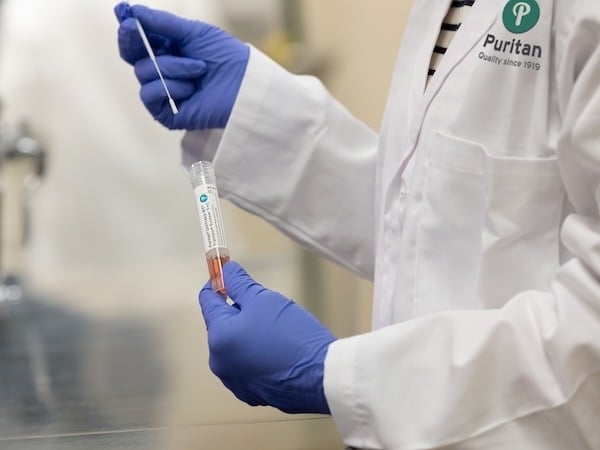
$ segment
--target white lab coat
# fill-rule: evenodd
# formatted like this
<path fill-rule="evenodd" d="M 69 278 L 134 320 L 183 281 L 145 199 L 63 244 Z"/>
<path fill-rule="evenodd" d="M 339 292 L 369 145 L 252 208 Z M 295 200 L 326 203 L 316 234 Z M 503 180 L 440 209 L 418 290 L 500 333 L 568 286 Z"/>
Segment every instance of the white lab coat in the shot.
<path fill-rule="evenodd" d="M 540 19 L 530 31 L 513 35 L 501 19 L 507 1 L 477 0 L 430 83 L 425 87 L 430 57 L 449 1 L 424 0 L 416 2 L 398 59 L 381 134 L 377 135 L 353 118 L 314 78 L 291 76 L 254 49 L 232 117 L 224 132 L 190 132 L 184 139 L 184 163 L 216 153 L 215 160 L 221 193 L 249 211 L 259 214 L 301 242 L 366 277 L 374 277 L 374 331 L 332 343 L 326 359 L 325 392 L 334 418 L 347 445 L 371 449 L 599 449 L 600 445 L 600 10 L 597 0 L 538 0 Z"/>

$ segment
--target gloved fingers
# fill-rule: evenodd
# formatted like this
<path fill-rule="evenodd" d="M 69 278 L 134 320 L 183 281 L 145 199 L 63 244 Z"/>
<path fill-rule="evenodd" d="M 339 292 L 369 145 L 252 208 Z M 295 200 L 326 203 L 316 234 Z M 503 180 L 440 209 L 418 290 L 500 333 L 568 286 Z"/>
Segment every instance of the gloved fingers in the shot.
<path fill-rule="evenodd" d="M 151 114 L 155 117 L 160 113 L 164 105 L 168 103 L 168 97 L 160 78 L 143 85 L 140 90 L 140 97 Z M 183 81 L 179 80 L 165 79 L 165 82 L 173 99 L 177 102 L 189 98 L 196 90 L 195 84 L 191 81 Z"/>
<path fill-rule="evenodd" d="M 155 119 L 169 129 L 182 129 L 186 126 L 176 120 L 180 118 L 181 114 L 173 115 L 166 92 L 160 80 L 156 80 L 141 86 L 140 95 L 146 108 Z M 196 90 L 196 85 L 192 82 L 187 82 L 175 80 L 165 80 L 171 94 L 181 113 L 184 104 Z"/>
<path fill-rule="evenodd" d="M 208 330 L 209 330 L 213 327 L 221 327 L 225 321 L 241 313 L 238 309 L 234 308 L 227 304 L 223 295 L 215 292 L 212 289 L 208 281 L 199 293 L 199 300 L 203 316 Z"/>
<path fill-rule="evenodd" d="M 132 5 L 131 10 L 133 16 L 139 19 L 146 32 L 158 34 L 168 38 L 172 38 L 180 41 L 184 40 L 190 36 L 190 31 L 194 24 L 201 23 L 180 17 L 168 12 L 160 10 L 152 9 L 143 5 Z"/>
<path fill-rule="evenodd" d="M 223 275 L 225 287 L 230 298 L 243 309 L 249 302 L 253 301 L 256 295 L 266 290 L 261 284 L 257 282 L 235 261 L 228 261 L 223 267 Z"/>
<path fill-rule="evenodd" d="M 165 79 L 174 79 L 185 80 L 197 78 L 205 74 L 207 70 L 207 66 L 205 62 L 201 60 L 174 56 L 170 55 L 156 56 L 157 63 Z M 134 66 L 135 70 L 135 74 L 139 81 L 143 84 L 159 79 L 159 75 L 151 59 L 149 57 L 137 61 Z"/>

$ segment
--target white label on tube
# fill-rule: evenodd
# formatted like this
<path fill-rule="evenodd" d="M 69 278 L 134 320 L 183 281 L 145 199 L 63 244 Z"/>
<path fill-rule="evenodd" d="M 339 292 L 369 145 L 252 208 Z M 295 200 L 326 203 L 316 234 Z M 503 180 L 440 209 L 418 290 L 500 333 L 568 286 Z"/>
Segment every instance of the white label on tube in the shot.
<path fill-rule="evenodd" d="M 196 198 L 196 203 L 201 225 L 203 242 L 206 252 L 216 248 L 227 248 L 223 223 L 216 186 L 209 184 L 199 186 L 194 189 L 194 193 Z"/>

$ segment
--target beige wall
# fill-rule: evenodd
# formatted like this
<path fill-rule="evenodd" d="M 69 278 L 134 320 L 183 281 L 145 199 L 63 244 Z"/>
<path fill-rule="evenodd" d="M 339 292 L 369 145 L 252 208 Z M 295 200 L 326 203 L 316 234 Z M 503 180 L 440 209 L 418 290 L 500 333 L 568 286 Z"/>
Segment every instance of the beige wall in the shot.
<path fill-rule="evenodd" d="M 327 57 L 329 67 L 324 77 L 324 81 L 334 95 L 355 114 L 375 129 L 379 126 L 396 55 L 413 0 L 378 0 L 374 2 L 366 2 L 362 0 L 303 0 L 306 38 L 310 46 Z"/>

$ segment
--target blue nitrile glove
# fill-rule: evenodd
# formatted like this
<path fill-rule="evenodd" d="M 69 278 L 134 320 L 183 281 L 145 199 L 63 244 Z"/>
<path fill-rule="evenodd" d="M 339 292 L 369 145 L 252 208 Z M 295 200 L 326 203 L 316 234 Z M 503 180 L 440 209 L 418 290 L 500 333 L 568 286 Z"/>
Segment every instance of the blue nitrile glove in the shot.
<path fill-rule="evenodd" d="M 224 265 L 224 283 L 229 296 L 236 303 L 233 307 L 226 303 L 224 296 L 214 292 L 208 282 L 200 293 L 200 302 L 207 327 L 210 354 L 209 363 L 211 369 L 234 394 L 239 399 L 251 405 L 270 405 L 288 413 L 315 413 L 330 414 L 323 387 L 324 363 L 329 345 L 336 339 L 312 314 L 291 300 L 278 293 L 265 288 L 251 278 L 238 263 L 230 261 Z"/>
<path fill-rule="evenodd" d="M 140 97 L 153 117 L 168 128 L 189 130 L 219 128 L 225 128 L 230 115 L 243 78 L 249 57 L 249 47 L 219 28 L 202 22 L 185 19 L 163 11 L 155 10 L 139 5 L 130 6 L 126 3 L 119 3 L 115 8 L 115 13 L 119 21 L 118 40 L 121 58 L 135 66 L 135 73 L 141 84 Z M 179 110 L 179 114 L 173 114 L 169 105 L 167 96 L 158 74 L 144 46 L 135 22 L 134 17 L 140 20 L 155 53 L 157 61 L 170 92 Z"/>

